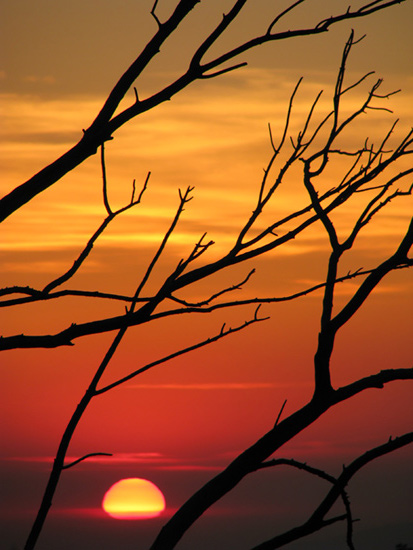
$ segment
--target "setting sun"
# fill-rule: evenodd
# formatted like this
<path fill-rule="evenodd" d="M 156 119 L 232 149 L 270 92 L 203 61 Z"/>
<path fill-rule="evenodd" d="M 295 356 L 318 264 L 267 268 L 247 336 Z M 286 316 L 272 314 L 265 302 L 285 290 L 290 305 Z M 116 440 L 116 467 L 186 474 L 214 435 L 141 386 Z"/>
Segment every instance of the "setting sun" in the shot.
<path fill-rule="evenodd" d="M 138 478 L 123 479 L 112 485 L 103 498 L 102 507 L 107 514 L 116 519 L 145 519 L 159 516 L 165 508 L 165 500 L 163 495 L 156 485 L 147 480 Z"/>

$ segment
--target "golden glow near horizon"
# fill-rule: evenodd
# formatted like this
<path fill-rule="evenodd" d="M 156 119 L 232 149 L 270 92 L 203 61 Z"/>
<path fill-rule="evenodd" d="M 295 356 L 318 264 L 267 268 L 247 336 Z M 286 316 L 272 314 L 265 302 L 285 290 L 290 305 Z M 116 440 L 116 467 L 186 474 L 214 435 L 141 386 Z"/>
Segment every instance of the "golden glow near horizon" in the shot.
<path fill-rule="evenodd" d="M 123 479 L 112 485 L 103 498 L 102 507 L 105 512 L 114 519 L 121 519 L 134 520 L 154 518 L 160 515 L 165 510 L 165 499 L 162 493 L 155 484 L 147 480 L 139 478 L 129 478 Z"/>

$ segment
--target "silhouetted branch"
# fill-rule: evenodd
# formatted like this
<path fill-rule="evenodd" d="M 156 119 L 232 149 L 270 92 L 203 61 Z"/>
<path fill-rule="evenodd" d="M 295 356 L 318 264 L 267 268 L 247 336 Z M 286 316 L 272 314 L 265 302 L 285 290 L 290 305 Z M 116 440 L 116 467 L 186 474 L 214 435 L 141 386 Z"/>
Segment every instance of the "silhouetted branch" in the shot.
<path fill-rule="evenodd" d="M 149 177 L 149 173 L 137 200 L 133 200 L 133 195 L 130 203 L 114 212 L 110 208 L 107 197 L 107 190 L 106 173 L 104 165 L 103 148 L 102 144 L 102 163 L 103 179 L 104 183 L 103 188 L 103 195 L 105 207 L 108 213 L 107 217 L 105 219 L 89 240 L 86 246 L 68 271 L 49 283 L 43 288 L 42 293 L 45 298 L 50 292 L 50 291 L 68 281 L 77 272 L 92 250 L 95 243 L 99 237 L 107 227 L 111 221 L 121 214 L 140 203 L 143 193 L 146 189 Z"/>
<path fill-rule="evenodd" d="M 275 422 L 274 425 L 275 428 L 278 424 L 281 417 L 283 411 L 287 402 L 287 398 L 283 403 L 281 407 Z"/>
<path fill-rule="evenodd" d="M 244 279 L 240 283 L 232 285 L 232 286 L 224 289 L 214 294 L 208 298 L 204 300 L 197 302 L 191 302 L 184 300 L 178 298 L 172 295 L 169 296 L 169 299 L 176 302 L 189 307 L 202 307 L 200 306 L 208 305 L 219 297 L 227 293 L 231 292 L 235 290 L 241 290 L 244 284 L 246 284 L 251 277 L 255 273 L 255 269 L 252 269 Z"/>
<path fill-rule="evenodd" d="M 397 175 L 384 185 L 378 187 L 379 191 L 371 200 L 367 205 L 356 222 L 349 236 L 343 244 L 343 247 L 347 249 L 351 248 L 357 235 L 363 227 L 367 225 L 378 212 L 379 212 L 394 199 L 398 197 L 410 195 L 413 189 L 413 185 L 406 191 L 397 190 L 387 196 L 380 203 L 379 201 L 396 181 L 408 174 L 413 172 L 413 168 Z"/>
<path fill-rule="evenodd" d="M 305 463 L 297 461 L 293 459 L 284 459 L 273 459 L 262 463 L 261 465 L 257 466 L 257 471 L 282 465 L 287 465 L 307 472 L 315 476 L 328 481 L 334 485 L 337 483 L 337 478 L 320 469 L 312 467 Z M 346 511 L 347 527 L 347 543 L 350 550 L 354 550 L 354 545 L 352 539 L 353 530 L 352 526 L 355 520 L 353 520 L 350 504 L 346 491 L 343 489 L 341 496 Z M 302 538 L 302 534 L 299 534 L 298 538 Z M 345 518 L 340 515 L 340 520 Z"/>
<path fill-rule="evenodd" d="M 229 335 L 240 331 L 249 326 L 258 322 L 264 321 L 269 319 L 269 317 L 257 317 L 258 307 L 252 320 L 246 321 L 241 325 L 234 327 L 235 328 L 230 327 L 226 330 L 224 325 L 220 332 L 216 335 L 207 339 L 173 353 L 158 360 L 150 363 L 114 382 L 95 391 L 95 395 L 100 395 L 134 378 L 140 374 L 155 367 L 170 361 L 175 358 L 206 346 L 219 340 Z"/>
<path fill-rule="evenodd" d="M 193 189 L 192 187 L 187 187 L 186 191 L 183 193 L 179 189 L 180 204 L 174 218 L 161 243 L 158 250 L 153 259 L 149 265 L 136 291 L 135 298 L 137 299 L 150 276 L 152 271 L 160 257 L 170 237 L 173 232 L 184 209 L 185 204 L 189 202 L 193 198 L 189 196 Z"/>
<path fill-rule="evenodd" d="M 274 19 L 270 25 L 267 30 L 267 35 L 271 35 L 272 31 L 275 26 L 281 19 L 283 17 L 294 9 L 300 4 L 301 4 L 307 0 L 297 0 L 297 1 L 283 11 Z"/>
<path fill-rule="evenodd" d="M 385 384 L 398 380 L 413 380 L 413 368 L 404 368 L 400 369 L 388 369 L 380 371 L 380 372 L 367 377 L 362 378 L 354 382 L 335 390 L 335 398 L 336 402 L 341 402 L 354 396 L 368 389 L 382 389 Z"/>
<path fill-rule="evenodd" d="M 98 452 L 94 453 L 89 453 L 74 461 L 62 467 L 62 470 L 68 469 L 72 467 L 89 458 L 99 456 L 113 456 L 113 454 L 111 453 Z"/>
<path fill-rule="evenodd" d="M 356 459 L 348 466 L 343 468 L 342 474 L 332 482 L 333 486 L 312 515 L 305 523 L 286 532 L 270 539 L 254 547 L 252 550 L 275 550 L 320 530 L 334 522 L 342 519 L 346 519 L 346 516 L 339 516 L 330 519 L 326 519 L 326 515 L 332 508 L 354 475 L 362 468 L 372 461 L 378 458 L 403 447 L 413 442 L 413 433 L 407 433 L 378 447 L 371 449 Z M 350 535 L 347 539 L 349 548 L 353 550 L 354 546 Z"/>
<path fill-rule="evenodd" d="M 230 72 L 243 67 L 247 66 L 247 62 L 242 62 L 224 69 L 211 73 L 206 74 L 202 74 L 199 78 L 202 80 L 207 79 L 214 78 Z"/>
<path fill-rule="evenodd" d="M 185 193 L 179 192 L 180 198 L 180 203 L 176 214 L 142 280 L 136 289 L 134 297 L 121 323 L 115 336 L 98 367 L 90 383 L 72 415 L 60 441 L 59 445 L 42 501 L 25 546 L 25 550 L 33 550 L 36 544 L 52 503 L 53 498 L 63 470 L 67 467 L 64 462 L 68 449 L 74 433 L 84 413 L 91 401 L 96 395 L 97 386 L 105 372 L 120 344 L 129 326 L 127 321 L 129 317 L 133 315 L 140 292 L 145 284 L 150 273 L 160 256 L 182 213 L 184 205 L 190 200 L 189 194 L 193 188 L 188 187 Z"/>
<path fill-rule="evenodd" d="M 413 266 L 413 260 L 407 257 L 409 251 L 413 244 L 413 220 L 412 218 L 407 232 L 396 251 L 393 255 L 378 266 L 370 273 L 360 286 L 354 295 L 335 317 L 332 320 L 332 327 L 335 332 L 348 321 L 362 305 L 367 298 L 382 279 L 386 275 L 397 266 Z"/>
<path fill-rule="evenodd" d="M 159 29 L 161 27 L 161 23 L 159 19 L 156 14 L 156 10 L 158 2 L 158 0 L 155 0 L 154 4 L 150 12 L 153 17 L 158 25 Z"/>
<path fill-rule="evenodd" d="M 0 296 L 3 296 L 13 294 L 26 294 L 28 297 L 0 301 L 0 307 L 4 307 L 50 300 L 68 296 L 79 297 L 97 298 L 129 302 L 133 301 L 135 297 L 120 294 L 97 291 L 91 291 L 71 289 L 67 289 L 54 292 L 44 295 L 42 290 L 33 289 L 30 287 L 22 287 L 16 286 L 14 287 L 7 287 L 0 290 Z M 136 300 L 139 302 L 146 302 L 150 300 L 150 298 L 141 297 Z"/>
<path fill-rule="evenodd" d="M 113 213 L 109 204 L 107 192 L 107 183 L 106 168 L 104 150 L 104 143 L 102 143 L 101 148 L 101 168 L 102 172 L 103 188 L 103 200 L 108 216 L 111 216 Z"/>

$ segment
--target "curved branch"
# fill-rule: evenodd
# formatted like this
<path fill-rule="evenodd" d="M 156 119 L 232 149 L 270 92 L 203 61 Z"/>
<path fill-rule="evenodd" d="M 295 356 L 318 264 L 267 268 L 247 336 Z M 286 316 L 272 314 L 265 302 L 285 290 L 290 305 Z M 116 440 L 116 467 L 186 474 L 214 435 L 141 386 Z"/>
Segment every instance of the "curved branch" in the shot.
<path fill-rule="evenodd" d="M 403 265 L 413 266 L 413 260 L 410 260 L 407 256 L 413 244 L 413 217 L 410 222 L 409 227 L 396 252 L 371 272 L 367 278 L 363 282 L 350 300 L 335 317 L 331 321 L 333 330 L 336 331 L 350 319 L 362 305 L 367 298 L 382 279 L 386 275 L 396 267 Z"/>
<path fill-rule="evenodd" d="M 6 287 L 0 291 L 0 296 L 3 296 L 13 294 L 26 294 L 26 297 L 0 301 L 0 307 L 6 307 L 30 303 L 41 301 L 45 301 L 69 296 L 76 297 L 88 297 L 121 301 L 126 302 L 131 302 L 135 299 L 133 296 L 97 291 L 91 291 L 71 289 L 67 289 L 45 294 L 40 290 L 34 289 L 30 287 L 17 287 Z M 139 302 L 148 302 L 150 298 L 141 297 L 136 300 Z"/>
<path fill-rule="evenodd" d="M 335 481 L 332 487 L 310 518 L 303 524 L 293 529 L 266 541 L 254 547 L 252 550 L 275 550 L 320 530 L 334 522 L 339 520 L 346 519 L 347 516 L 340 516 L 329 519 L 325 519 L 327 514 L 342 494 L 345 488 L 355 474 L 362 468 L 372 461 L 378 458 L 395 451 L 413 442 L 413 431 L 394 439 L 391 439 L 385 444 L 372 449 L 357 458 L 348 466 L 343 468 L 343 472 Z M 350 538 L 350 548 L 354 548 Z"/>
<path fill-rule="evenodd" d="M 100 452 L 97 452 L 93 453 L 89 453 L 70 463 L 66 465 L 62 466 L 62 470 L 68 469 L 80 463 L 89 458 L 99 456 L 113 456 L 113 454 L 111 453 Z"/>
<path fill-rule="evenodd" d="M 118 380 L 99 389 L 95 390 L 95 395 L 100 395 L 134 378 L 140 374 L 157 366 L 165 363 L 175 358 L 213 343 L 229 335 L 240 331 L 249 326 L 258 322 L 264 321 L 269 319 L 269 317 L 257 317 L 258 307 L 252 320 L 246 321 L 241 325 L 231 328 L 225 329 L 225 325 L 222 327 L 220 332 L 216 335 L 186 348 L 180 350 L 144 366 Z"/>

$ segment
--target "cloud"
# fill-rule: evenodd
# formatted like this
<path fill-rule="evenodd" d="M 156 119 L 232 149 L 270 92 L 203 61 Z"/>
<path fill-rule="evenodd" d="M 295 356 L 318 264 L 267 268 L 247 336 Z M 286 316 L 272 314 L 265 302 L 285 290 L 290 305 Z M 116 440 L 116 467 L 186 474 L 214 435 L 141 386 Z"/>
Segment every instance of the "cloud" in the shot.
<path fill-rule="evenodd" d="M 21 79 L 25 82 L 34 83 L 38 83 L 52 85 L 56 83 L 56 78 L 50 75 L 43 76 L 33 75 L 29 75 Z"/>
<path fill-rule="evenodd" d="M 229 390 L 252 390 L 271 389 L 279 387 L 279 385 L 274 383 L 256 383 L 248 382 L 246 383 L 208 383 L 186 384 L 157 384 L 151 385 L 147 384 L 139 385 L 132 385 L 127 387 L 130 389 L 142 389 L 165 390 L 200 390 L 204 391 Z"/>
<path fill-rule="evenodd" d="M 87 459 L 87 462 L 104 462 L 117 463 L 140 462 L 151 462 L 165 459 L 164 455 L 156 452 L 140 452 L 138 453 L 118 453 L 111 456 L 92 456 Z M 8 461 L 25 462 L 36 463 L 51 463 L 55 460 L 53 456 L 44 455 L 42 456 L 31 456 L 23 457 L 15 456 L 5 459 Z M 79 456 L 66 456 L 66 463 L 69 463 L 79 459 Z"/>
<path fill-rule="evenodd" d="M 79 138 L 79 131 L 63 131 L 51 130 L 49 131 L 43 131 L 24 132 L 26 131 L 10 132 L 7 135 L 7 139 L 8 143 L 17 143 L 21 145 L 30 143 L 38 145 L 41 144 L 64 144 L 69 145 L 76 142 Z"/>
<path fill-rule="evenodd" d="M 132 464 L 151 469 L 174 471 L 218 471 L 222 469 L 222 465 L 227 461 L 221 457 L 192 458 L 176 456 L 168 456 L 158 452 L 133 452 L 129 453 L 115 453 L 111 456 L 91 456 L 80 464 L 90 464 L 92 463 L 110 467 L 113 466 L 130 465 Z M 45 455 L 43 456 L 15 456 L 1 459 L 7 462 L 18 462 L 34 464 L 53 464 L 54 457 Z M 69 464 L 81 458 L 76 456 L 67 456 L 65 463 Z"/>

